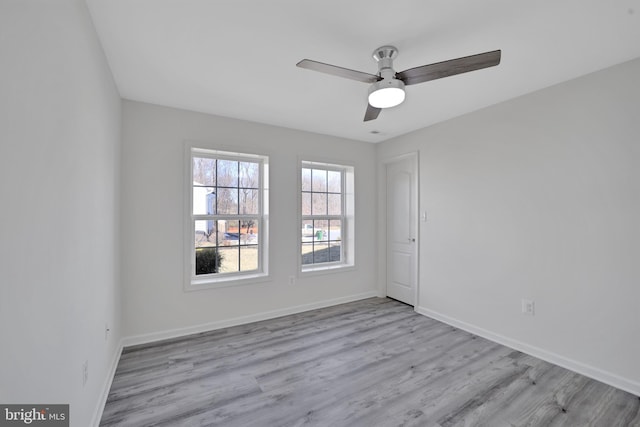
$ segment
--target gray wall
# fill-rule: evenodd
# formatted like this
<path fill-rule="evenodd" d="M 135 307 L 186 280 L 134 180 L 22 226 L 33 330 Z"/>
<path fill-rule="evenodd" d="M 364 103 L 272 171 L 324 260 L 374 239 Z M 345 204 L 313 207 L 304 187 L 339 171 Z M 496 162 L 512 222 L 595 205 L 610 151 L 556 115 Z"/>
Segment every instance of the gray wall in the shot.
<path fill-rule="evenodd" d="M 125 294 L 124 303 L 127 344 L 146 341 L 284 314 L 324 305 L 378 294 L 375 272 L 376 235 L 375 146 L 371 144 L 136 102 L 125 100 L 123 120 L 122 219 L 122 266 Z M 187 292 L 183 291 L 184 204 L 186 163 L 184 154 L 186 141 L 205 147 L 268 154 L 270 175 L 269 232 L 270 280 L 252 284 Z M 297 218 L 298 202 L 298 159 L 318 160 L 322 159 L 334 163 L 352 164 L 355 168 L 356 190 L 356 265 L 354 270 L 296 277 L 296 285 L 289 285 L 289 276 L 297 274 L 299 255 L 297 251 L 300 226 Z"/>
<path fill-rule="evenodd" d="M 378 146 L 379 162 L 405 152 L 420 151 L 420 209 L 428 213 L 429 221 L 420 223 L 420 274 L 418 310 L 538 355 L 640 394 L 640 318 L 638 304 L 640 297 L 640 60 L 635 60 L 385 142 Z M 534 318 L 521 315 L 521 298 L 535 299 L 536 311 Z M 385 245 L 381 242 L 379 254 L 379 275 L 383 278 Z M 384 229 L 384 205 L 379 204 L 380 234 Z"/>
<path fill-rule="evenodd" d="M 40 1 L 22 0 L 4 0 L 0 5 L 0 189 L 0 403 L 70 403 L 73 426 L 89 426 L 92 421 L 120 341 L 121 325 L 118 255 L 119 245 L 119 179 L 121 102 L 84 3 L 79 0 Z M 89 381 L 83 388 L 82 365 L 89 360 Z M 112 334 L 105 340 L 105 322 L 111 326 Z"/>

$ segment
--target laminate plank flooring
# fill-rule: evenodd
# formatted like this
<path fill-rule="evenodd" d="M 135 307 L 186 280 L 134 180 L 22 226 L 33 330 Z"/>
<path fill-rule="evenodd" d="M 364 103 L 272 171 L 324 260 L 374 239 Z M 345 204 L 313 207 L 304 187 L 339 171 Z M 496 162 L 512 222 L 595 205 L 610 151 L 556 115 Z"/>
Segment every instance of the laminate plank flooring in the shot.
<path fill-rule="evenodd" d="M 101 421 L 101 426 L 279 426 L 415 426 L 438 427 L 469 426 L 565 426 L 640 427 L 640 398 L 583 376 L 415 313 L 411 307 L 390 299 L 372 298 L 366 300 L 160 342 L 126 348 L 121 356 Z"/>

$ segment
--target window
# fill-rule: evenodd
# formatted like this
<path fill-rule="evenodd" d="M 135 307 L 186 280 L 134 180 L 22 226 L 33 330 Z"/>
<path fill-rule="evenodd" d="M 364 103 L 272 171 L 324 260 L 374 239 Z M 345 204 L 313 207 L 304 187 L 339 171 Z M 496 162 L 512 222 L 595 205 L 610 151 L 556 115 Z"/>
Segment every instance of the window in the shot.
<path fill-rule="evenodd" d="M 353 167 L 315 162 L 303 161 L 301 165 L 301 179 L 300 192 L 301 196 L 300 237 L 301 271 L 314 271 L 349 266 L 353 265 L 354 256 L 353 251 Z"/>
<path fill-rule="evenodd" d="M 262 156 L 191 148 L 189 171 L 189 234 L 188 251 L 189 281 L 190 285 L 204 285 L 265 275 L 266 271 L 264 250 L 266 237 L 266 172 L 267 157 Z"/>

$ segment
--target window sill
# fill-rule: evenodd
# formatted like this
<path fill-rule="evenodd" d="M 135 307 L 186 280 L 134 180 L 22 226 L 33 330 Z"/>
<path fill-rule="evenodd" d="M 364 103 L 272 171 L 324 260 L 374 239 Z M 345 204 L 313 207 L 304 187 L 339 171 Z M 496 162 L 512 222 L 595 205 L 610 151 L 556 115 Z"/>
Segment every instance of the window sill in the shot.
<path fill-rule="evenodd" d="M 209 289 L 213 289 L 238 286 L 248 285 L 261 283 L 269 281 L 271 277 L 266 273 L 258 273 L 254 274 L 250 274 L 238 276 L 231 276 L 219 278 L 205 278 L 201 279 L 197 278 L 192 278 L 185 283 L 184 290 L 188 292 Z"/>
<path fill-rule="evenodd" d="M 355 264 L 333 264 L 335 265 L 330 265 L 322 266 L 324 265 L 314 266 L 303 266 L 301 272 L 301 276 L 309 276 L 336 273 L 355 270 Z"/>

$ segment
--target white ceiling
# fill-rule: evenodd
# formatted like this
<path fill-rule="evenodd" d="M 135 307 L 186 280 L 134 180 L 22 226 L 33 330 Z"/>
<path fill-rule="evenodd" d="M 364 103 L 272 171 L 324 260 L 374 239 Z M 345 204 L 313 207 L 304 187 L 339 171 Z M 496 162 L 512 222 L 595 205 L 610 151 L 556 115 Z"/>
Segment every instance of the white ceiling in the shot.
<path fill-rule="evenodd" d="M 369 0 L 365 1 L 333 0 L 86 0 L 120 92 L 123 98 L 377 143 L 402 134 L 619 63 L 640 57 L 640 0 Z M 384 44 L 396 45 L 400 53 L 394 63 L 395 71 L 502 48 L 502 63 L 496 67 L 407 87 L 407 100 L 398 107 L 382 111 L 378 120 L 363 123 L 368 85 L 295 67 L 296 62 L 306 58 L 376 74 L 377 68 L 370 52 Z"/>

